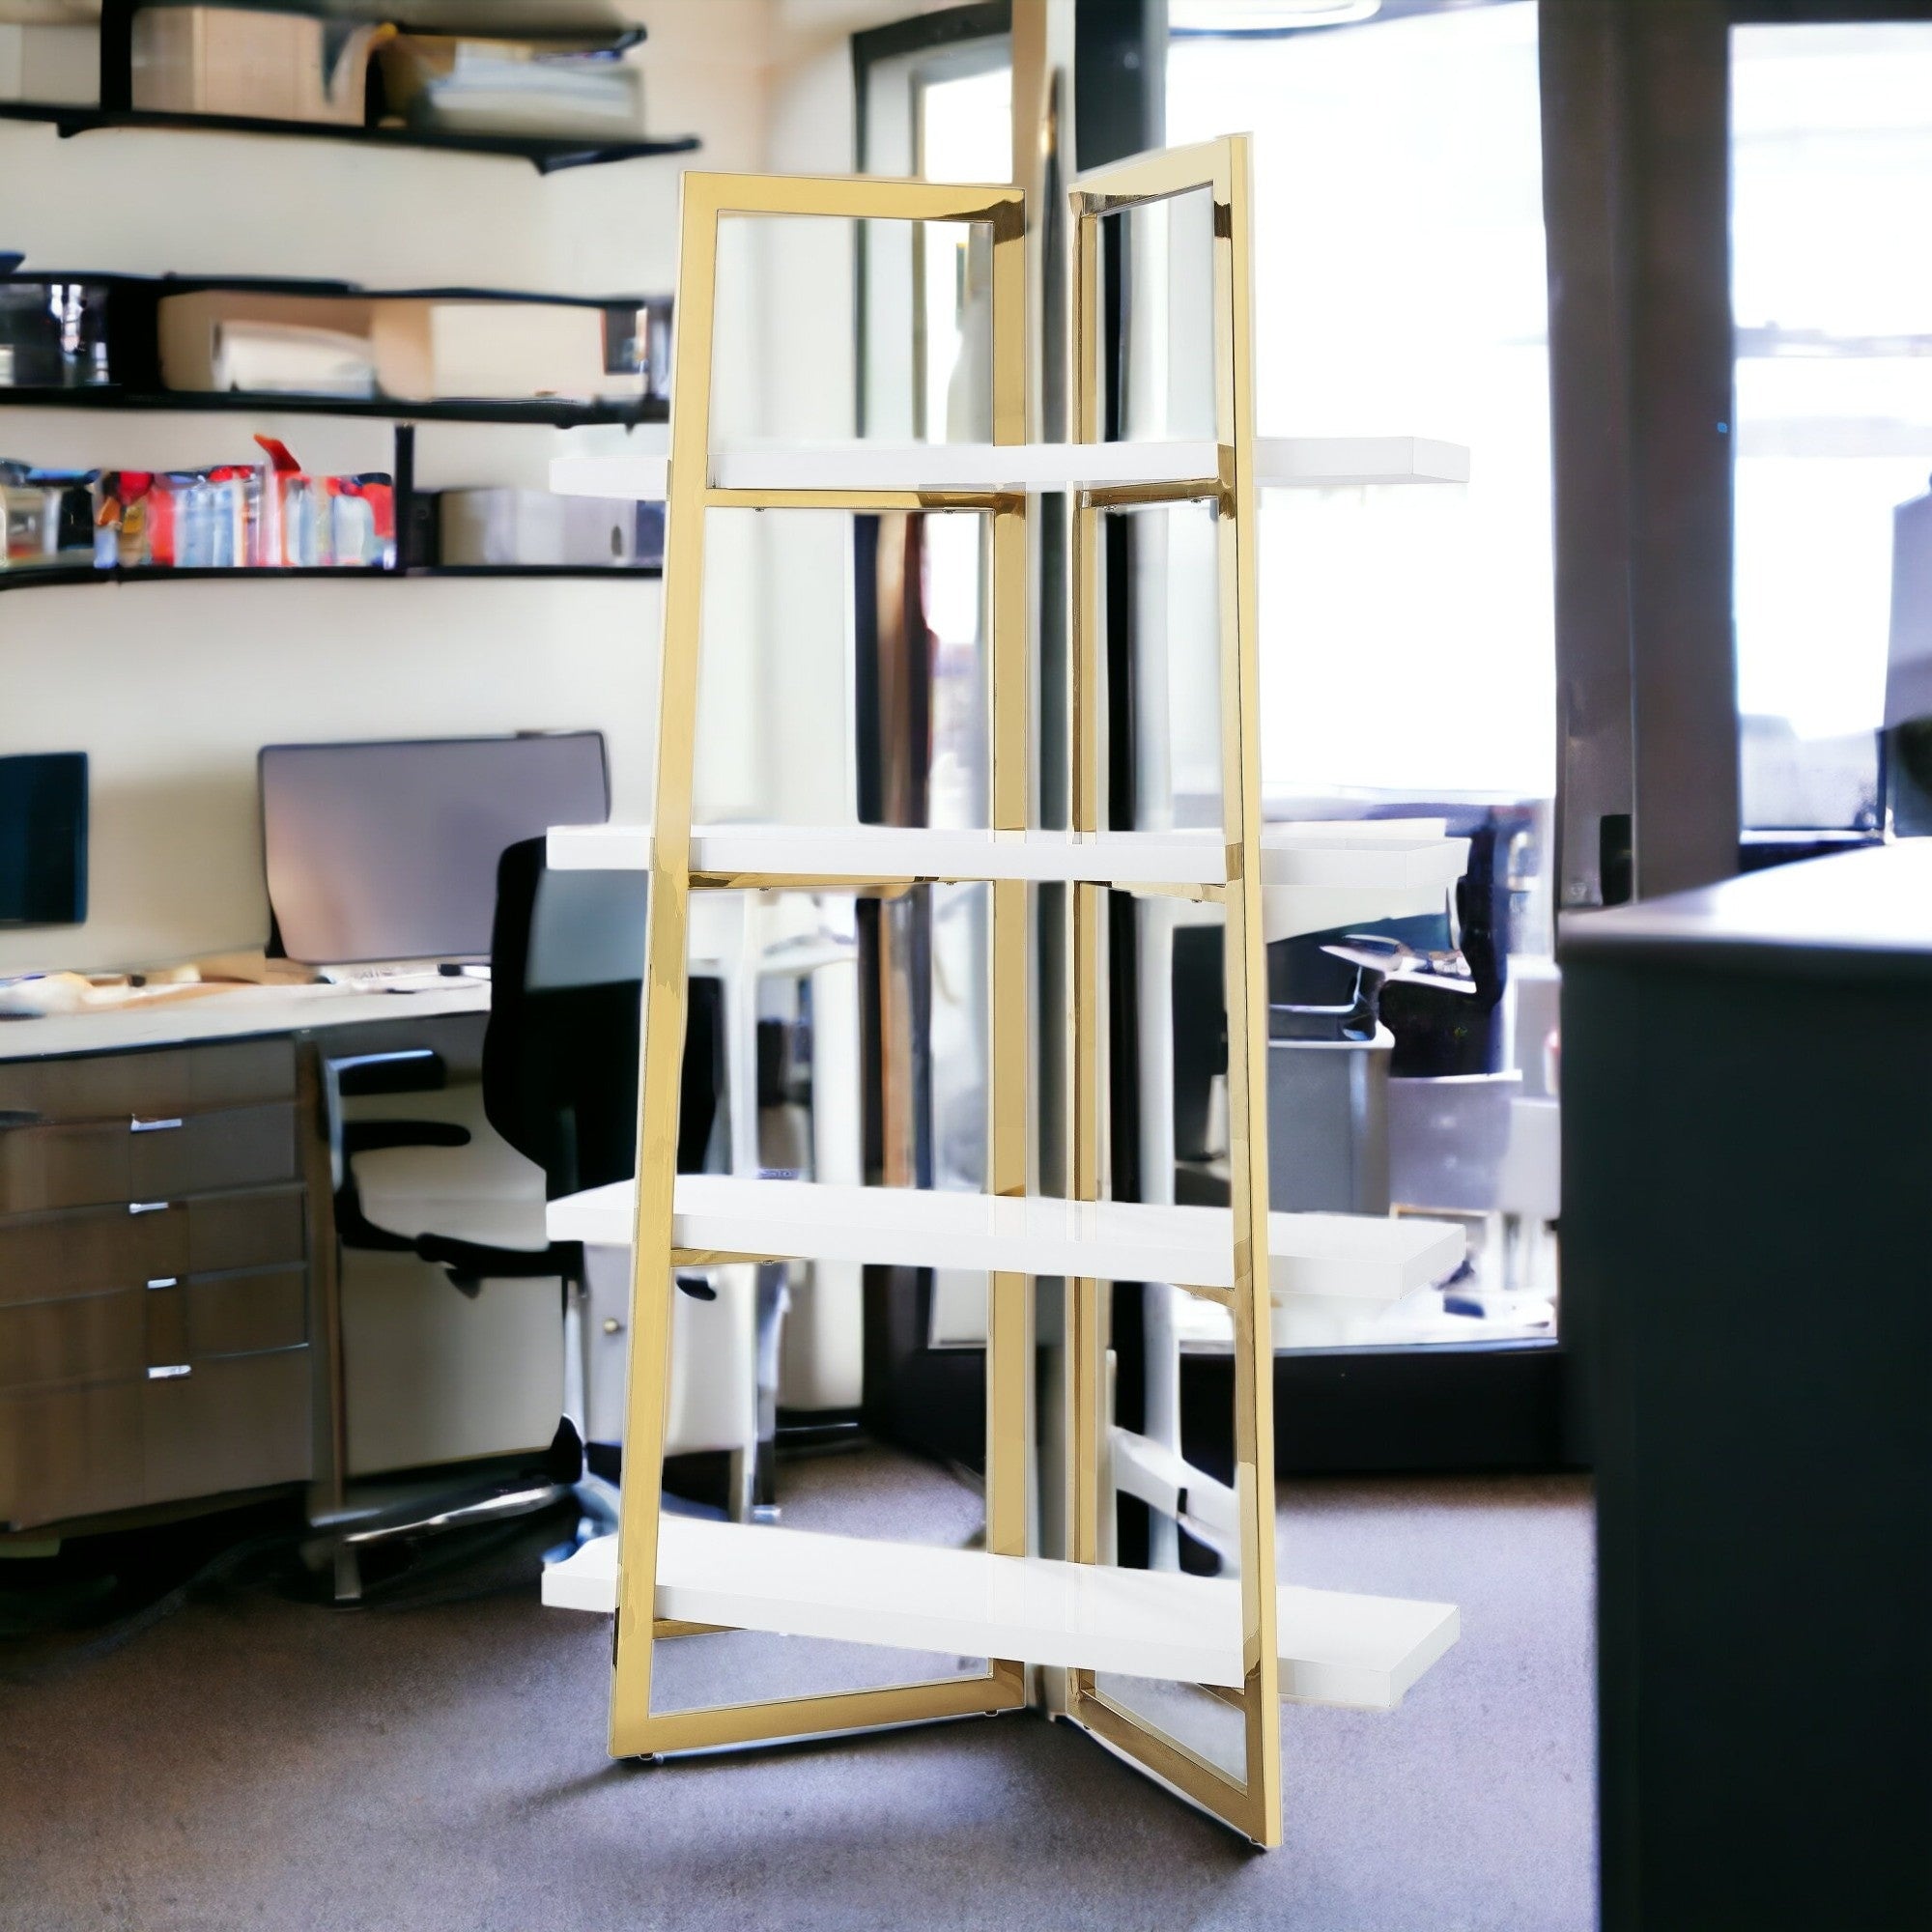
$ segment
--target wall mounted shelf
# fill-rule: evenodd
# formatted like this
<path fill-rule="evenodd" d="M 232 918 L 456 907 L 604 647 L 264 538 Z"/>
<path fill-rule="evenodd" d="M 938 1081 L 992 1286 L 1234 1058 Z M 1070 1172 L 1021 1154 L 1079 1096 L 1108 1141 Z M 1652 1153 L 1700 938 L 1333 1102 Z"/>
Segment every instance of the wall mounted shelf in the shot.
<path fill-rule="evenodd" d="M 394 568 L 321 567 L 179 568 L 170 566 L 96 567 L 80 564 L 0 570 L 0 592 L 82 585 L 205 582 L 254 582 L 282 580 L 393 581 L 401 579 L 543 579 L 600 581 L 656 580 L 662 578 L 662 566 L 455 565 L 414 565 Z"/>
<path fill-rule="evenodd" d="M 414 401 L 386 398 L 355 398 L 282 392 L 157 390 L 106 384 L 82 388 L 0 388 L 0 408 L 152 412 L 295 414 L 372 418 L 396 421 L 526 425 L 558 428 L 660 423 L 668 419 L 668 402 L 655 396 L 630 400 L 495 399 Z"/>
<path fill-rule="evenodd" d="M 546 175 L 565 169 L 694 152 L 700 146 L 696 135 L 658 140 L 612 140 L 562 135 L 513 135 L 354 126 L 234 116 L 25 102 L 0 103 L 0 119 L 51 125 L 62 139 L 99 130 L 156 129 L 322 140 L 384 148 L 491 156 L 525 160 Z"/>
<path fill-rule="evenodd" d="M 481 287 L 371 288 L 337 279 L 175 274 L 152 275 L 23 265 L 15 257 L 0 256 L 0 291 L 11 285 L 77 286 L 101 295 L 109 383 L 74 385 L 0 385 L 0 408 L 109 411 L 316 414 L 408 421 L 538 425 L 558 428 L 664 422 L 669 411 L 658 362 L 668 357 L 669 298 L 634 295 L 563 295 Z M 164 380 L 162 303 L 180 297 L 263 298 L 366 311 L 376 302 L 453 303 L 590 311 L 606 319 L 607 350 L 611 317 L 630 316 L 645 332 L 643 392 L 603 395 L 552 394 L 507 397 L 351 395 L 293 390 L 247 390 L 177 386 Z"/>

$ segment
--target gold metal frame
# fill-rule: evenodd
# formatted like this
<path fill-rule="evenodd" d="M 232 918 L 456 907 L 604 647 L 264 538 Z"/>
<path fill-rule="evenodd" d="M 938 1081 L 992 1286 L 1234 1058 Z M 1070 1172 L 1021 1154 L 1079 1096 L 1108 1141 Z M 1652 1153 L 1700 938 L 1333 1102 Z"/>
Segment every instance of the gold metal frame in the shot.
<path fill-rule="evenodd" d="M 993 238 L 992 436 L 997 444 L 1025 440 L 1026 222 L 1020 188 L 853 178 L 771 177 L 687 172 L 682 179 L 678 346 L 673 377 L 657 763 L 647 925 L 631 1351 L 610 1746 L 612 1756 L 636 1756 L 838 1732 L 1012 1709 L 1024 1703 L 1024 1664 L 993 1659 L 986 1673 L 871 1690 L 653 1715 L 651 1693 L 655 1617 L 655 1584 L 669 1351 L 675 1159 L 687 993 L 688 900 L 693 885 L 690 843 L 706 515 L 709 509 L 976 510 L 991 517 L 992 828 L 1021 832 L 1027 824 L 1029 696 L 1026 498 L 1005 493 L 720 490 L 709 481 L 718 223 L 726 215 L 988 222 Z M 1026 1554 L 1031 1305 L 1028 1277 L 996 1273 L 989 1284 L 986 1548 L 997 1554 Z M 1024 1194 L 1027 1175 L 1027 897 L 1024 884 L 992 884 L 990 1190 Z"/>
<path fill-rule="evenodd" d="M 1074 186 L 1074 436 L 1086 442 L 1099 439 L 1102 364 L 1099 268 L 1102 221 L 1135 207 L 1205 190 L 1212 195 L 1217 476 L 1193 482 L 1084 492 L 1075 502 L 1072 555 L 1073 828 L 1101 829 L 1102 693 L 1099 518 L 1108 509 L 1204 500 L 1214 506 L 1218 531 L 1223 823 L 1228 858 L 1225 942 L 1235 1287 L 1225 1297 L 1235 1326 L 1235 1429 L 1245 1678 L 1241 1692 L 1216 1691 L 1245 1714 L 1245 1781 L 1240 1783 L 1095 1688 L 1092 1671 L 1068 1672 L 1068 1717 L 1264 1847 L 1281 1843 L 1280 1703 L 1276 1624 L 1271 1329 L 1268 1277 L 1265 1068 L 1267 1004 L 1260 871 L 1261 816 L 1250 227 L 1251 165 L 1245 135 L 1134 157 L 1081 177 Z M 1102 887 L 1079 886 L 1073 903 L 1075 1085 L 1073 1181 L 1079 1199 L 1101 1197 L 1106 1023 Z M 1069 1369 L 1071 1556 L 1099 1561 L 1106 1321 L 1097 1282 L 1072 1283 Z"/>
<path fill-rule="evenodd" d="M 725 214 L 987 222 L 993 230 L 993 440 L 1018 444 L 1027 432 L 1025 198 L 1018 186 L 689 173 L 683 179 L 678 359 L 673 380 L 664 629 L 640 1094 L 633 1335 L 610 1747 L 618 1757 L 737 1745 L 1013 1709 L 1025 1701 L 1024 1664 L 996 1659 L 984 1675 L 653 1716 L 650 1706 L 655 1620 L 654 1604 L 673 1264 L 692 1259 L 672 1247 L 675 1149 L 686 1001 L 688 895 L 693 889 L 811 885 L 780 872 L 693 876 L 690 841 L 706 514 L 709 509 L 972 510 L 990 517 L 991 826 L 1019 833 L 1028 825 L 1030 692 L 1027 497 L 1008 492 L 719 489 L 709 479 L 718 223 Z M 1101 221 L 1135 206 L 1204 190 L 1212 195 L 1217 473 L 1179 484 L 1093 489 L 1075 498 L 1072 559 L 1072 827 L 1101 830 L 1100 517 L 1109 510 L 1191 501 L 1210 503 L 1218 520 L 1225 887 L 1188 892 L 1225 904 L 1235 1281 L 1212 1297 L 1230 1308 L 1236 1333 L 1236 1440 L 1245 1684 L 1213 1693 L 1245 1717 L 1245 1777 L 1237 1781 L 1095 1688 L 1092 1671 L 1069 1671 L 1069 1716 L 1138 1765 L 1264 1846 L 1281 1839 L 1264 1065 L 1266 1000 L 1259 856 L 1261 831 L 1248 142 L 1235 137 L 1128 161 L 1081 179 L 1074 189 L 1075 435 L 1097 440 L 1100 365 L 1098 270 Z M 1018 881 L 992 881 L 989 1185 L 994 1194 L 1024 1195 L 1028 1169 L 1028 888 Z M 1030 1277 L 996 1273 L 988 1286 L 987 1549 L 1027 1553 L 1032 1305 Z M 1101 1197 L 1105 1082 L 1104 887 L 1072 888 L 1073 1192 Z M 1068 1523 L 1074 1560 L 1099 1561 L 1105 1325 L 1099 1282 L 1069 1283 Z"/>

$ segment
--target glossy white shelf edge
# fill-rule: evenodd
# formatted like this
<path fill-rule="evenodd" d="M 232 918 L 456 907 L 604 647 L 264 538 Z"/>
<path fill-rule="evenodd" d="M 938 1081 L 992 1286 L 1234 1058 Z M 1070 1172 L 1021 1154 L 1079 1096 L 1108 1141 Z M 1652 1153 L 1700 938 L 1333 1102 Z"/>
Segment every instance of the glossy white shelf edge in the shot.
<path fill-rule="evenodd" d="M 655 1612 L 665 1618 L 791 1635 L 975 1657 L 1009 1657 L 1036 1663 L 1231 1688 L 1242 1683 L 1238 1583 L 1168 1572 L 1133 1571 L 666 1516 L 661 1518 Z M 1282 1585 L 1277 1595 L 1284 1698 L 1386 1711 L 1459 1636 L 1456 1606 Z M 596 1539 L 543 1574 L 542 1600 L 550 1607 L 610 1614 L 616 1605 L 616 1537 Z"/>
<path fill-rule="evenodd" d="M 1218 830 L 1077 835 L 1052 831 L 999 832 L 978 829 L 728 824 L 693 828 L 690 865 L 697 873 L 867 879 L 904 877 L 1200 886 L 1226 882 L 1226 846 Z M 1442 819 L 1413 819 L 1270 823 L 1262 836 L 1262 877 L 1265 888 L 1405 892 L 1447 888 L 1467 867 L 1468 839 L 1445 837 Z M 645 869 L 651 862 L 651 832 L 647 826 L 607 824 L 550 829 L 547 863 L 556 869 Z"/>
<path fill-rule="evenodd" d="M 919 443 L 851 439 L 819 442 L 747 442 L 725 445 L 711 453 L 710 486 L 729 490 L 976 491 L 1065 491 L 1196 481 L 1218 474 L 1220 451 L 1212 440 L 1162 440 L 998 445 L 973 442 Z M 1257 480 L 1263 488 L 1327 488 L 1468 482 L 1471 457 L 1466 445 L 1414 437 L 1316 438 L 1261 437 L 1255 442 Z M 668 493 L 668 457 L 658 453 L 557 457 L 551 465 L 551 488 L 555 494 L 662 501 Z"/>
<path fill-rule="evenodd" d="M 834 1262 L 1167 1282 L 1210 1289 L 1233 1286 L 1233 1219 L 1227 1208 L 992 1197 L 979 1193 L 748 1179 L 719 1175 L 680 1175 L 674 1192 L 674 1241 L 679 1248 Z M 1443 1278 L 1462 1263 L 1466 1238 L 1459 1223 L 1316 1212 L 1269 1215 L 1270 1291 L 1280 1298 L 1307 1295 L 1388 1303 Z M 550 1238 L 604 1246 L 629 1246 L 635 1219 L 635 1185 L 620 1182 L 554 1200 L 547 1210 Z"/>
<path fill-rule="evenodd" d="M 1335 488 L 1418 484 L 1467 484 L 1472 469 L 1469 446 L 1435 439 L 1400 437 L 1302 438 L 1259 437 L 1256 440 L 1256 465 L 1259 480 L 1264 488 Z"/>

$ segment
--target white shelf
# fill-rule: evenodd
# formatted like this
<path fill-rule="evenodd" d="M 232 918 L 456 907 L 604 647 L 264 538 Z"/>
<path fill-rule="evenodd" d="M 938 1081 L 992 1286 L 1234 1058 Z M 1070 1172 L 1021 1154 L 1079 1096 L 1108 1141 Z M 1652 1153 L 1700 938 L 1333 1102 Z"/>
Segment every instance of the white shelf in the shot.
<path fill-rule="evenodd" d="M 997 445 L 974 442 L 921 443 L 851 439 L 819 442 L 741 442 L 712 451 L 709 485 L 725 490 L 898 492 L 928 490 L 1065 492 L 1147 484 L 1171 485 L 1215 478 L 1220 469 L 1220 447 L 1212 440 L 1165 440 Z M 1471 461 L 1466 446 L 1424 438 L 1257 438 L 1256 477 L 1263 488 L 1334 488 L 1468 481 Z M 660 453 L 555 458 L 551 467 L 551 489 L 557 494 L 661 501 L 668 494 L 668 457 Z"/>
<path fill-rule="evenodd" d="M 743 824 L 693 828 L 691 870 L 713 875 L 776 874 L 801 878 L 973 880 L 1201 885 L 1221 883 L 1225 876 L 1225 848 L 1216 834 L 1179 834 L 1154 838 L 1132 834 L 1099 834 L 1081 838 L 1062 832 L 992 832 L 981 829 L 934 829 L 875 826 L 810 827 Z M 551 829 L 547 862 L 556 869 L 643 869 L 651 861 L 648 827 L 606 825 Z"/>
<path fill-rule="evenodd" d="M 1468 446 L 1433 439 L 1407 437 L 1297 438 L 1260 437 L 1255 443 L 1258 478 L 1264 488 L 1330 488 L 1425 484 L 1462 484 L 1470 481 L 1471 456 Z"/>
<path fill-rule="evenodd" d="M 1243 1683 L 1238 1582 L 1168 1572 L 1134 1571 L 666 1516 L 660 1519 L 655 1612 L 658 1618 L 968 1657 L 1008 1657 L 1035 1663 L 1232 1688 Z M 1282 1586 L 1277 1597 L 1283 1695 L 1299 1701 L 1388 1710 L 1460 1634 L 1456 1606 Z M 546 1571 L 541 1591 L 548 1606 L 610 1614 L 616 1608 L 616 1539 L 605 1536 Z"/>
<path fill-rule="evenodd" d="M 987 1196 L 978 1193 L 681 1174 L 674 1184 L 674 1244 L 680 1248 L 832 1262 L 1165 1282 L 1213 1289 L 1233 1286 L 1233 1219 L 1229 1209 Z M 1441 1279 L 1461 1264 L 1465 1242 L 1459 1224 L 1315 1212 L 1269 1215 L 1270 1287 L 1276 1296 L 1313 1295 L 1386 1303 Z M 635 1221 L 635 1184 L 620 1182 L 557 1199 L 548 1207 L 550 1239 L 628 1247 Z"/>
<path fill-rule="evenodd" d="M 1050 831 L 1007 832 L 871 826 L 810 827 L 739 824 L 693 828 L 690 869 L 714 876 L 782 876 L 806 879 L 1012 880 L 1190 886 L 1220 885 L 1226 880 L 1226 846 L 1218 830 L 1075 835 Z M 1412 895 L 1444 891 L 1467 867 L 1468 839 L 1445 838 L 1443 820 L 1420 818 L 1268 824 L 1262 837 L 1262 882 L 1271 890 Z M 556 869 L 645 869 L 650 862 L 650 828 L 609 824 L 550 830 L 547 862 Z"/>

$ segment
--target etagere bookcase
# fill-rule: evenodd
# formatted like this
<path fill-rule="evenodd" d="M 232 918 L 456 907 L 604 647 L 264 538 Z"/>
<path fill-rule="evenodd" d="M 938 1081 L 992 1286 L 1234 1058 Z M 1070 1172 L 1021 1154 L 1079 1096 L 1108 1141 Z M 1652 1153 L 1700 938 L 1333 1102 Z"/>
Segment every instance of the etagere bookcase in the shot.
<path fill-rule="evenodd" d="M 1397 439 L 1351 444 L 1259 441 L 1253 428 L 1248 145 L 1235 137 L 1128 161 L 1079 181 L 1073 192 L 1077 441 L 1025 442 L 1026 204 L 1016 186 L 686 174 L 669 458 L 585 458 L 556 465 L 557 488 L 668 498 L 655 810 L 651 827 L 559 829 L 550 838 L 553 866 L 647 867 L 650 877 L 639 1180 L 553 1204 L 554 1236 L 634 1245 L 634 1317 L 622 1528 L 549 1572 L 546 1602 L 616 1613 L 611 1751 L 642 1756 L 1002 1711 L 1043 1701 L 1036 1665 L 1065 1671 L 1064 1716 L 1260 1845 L 1281 1842 L 1281 1699 L 1388 1708 L 1457 1635 L 1455 1608 L 1276 1585 L 1272 1375 L 1274 1311 L 1303 1295 L 1388 1301 L 1452 1266 L 1460 1236 L 1421 1222 L 1267 1210 L 1265 926 L 1276 898 L 1297 906 L 1405 849 L 1340 829 L 1263 826 L 1258 748 L 1257 499 L 1266 479 L 1372 481 L 1453 462 L 1457 452 Z M 980 831 L 691 824 L 707 512 L 727 509 L 975 512 L 990 520 L 990 824 Z M 690 893 L 719 888 L 879 893 L 964 880 L 991 890 L 988 1188 L 982 1195 L 674 1174 Z M 660 1496 L 673 1269 L 751 1258 L 981 1268 L 988 1274 L 985 1548 L 936 1549 L 666 1515 Z M 713 444 L 711 392 L 719 223 L 746 214 L 985 223 L 993 243 L 990 443 Z M 1110 510 L 1204 503 L 1217 520 L 1223 813 L 1219 830 L 1144 833 L 1102 830 L 1098 532 Z M 1101 1154 L 1107 1013 L 1101 924 L 1109 890 L 1208 902 L 1225 918 L 1232 1208 L 1151 1206 L 1107 1200 Z M 1214 438 L 1202 441 L 1099 441 L 1101 224 L 1134 206 L 1194 192 L 1213 197 Z M 1235 1332 L 1235 1484 L 1217 1485 L 1150 1443 L 1124 1470 L 1106 1403 L 1104 1283 L 1159 1278 L 1225 1308 Z M 653 1711 L 655 1645 L 696 1624 L 987 1658 L 983 1673 L 702 1710 Z M 1071 830 L 1031 827 L 1027 517 L 1044 490 L 1073 498 Z M 1071 1200 L 1028 1194 L 1030 886 L 1071 888 L 1073 1094 Z M 1067 1557 L 1030 1548 L 1036 1279 L 1067 1283 Z M 1116 1568 L 1104 1527 L 1116 1487 L 1164 1493 L 1173 1513 L 1212 1517 L 1233 1577 Z M 1241 1714 L 1239 1764 L 1201 1752 L 1119 1690 L 1118 1677 L 1189 1686 Z"/>

